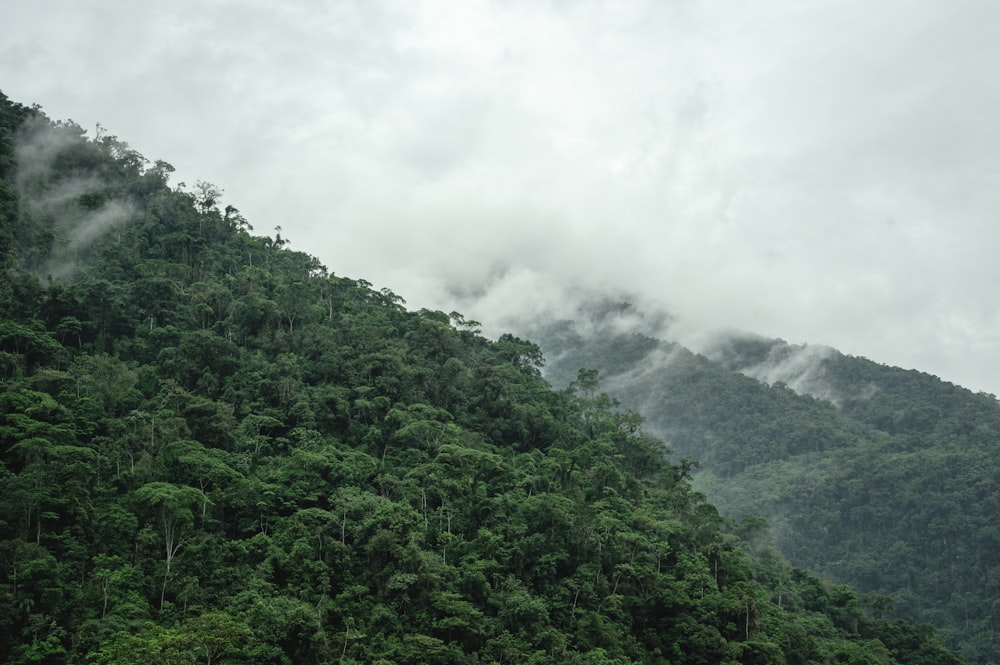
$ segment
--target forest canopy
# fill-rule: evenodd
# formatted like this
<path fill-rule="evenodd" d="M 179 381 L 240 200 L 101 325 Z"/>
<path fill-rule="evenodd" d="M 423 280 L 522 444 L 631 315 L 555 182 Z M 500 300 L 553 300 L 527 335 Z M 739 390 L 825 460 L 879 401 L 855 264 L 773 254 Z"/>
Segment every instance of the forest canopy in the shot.
<path fill-rule="evenodd" d="M 930 627 L 892 618 L 882 602 L 789 566 L 776 552 L 758 520 L 729 524 L 690 485 L 691 464 L 672 461 L 665 445 L 642 430 L 641 419 L 603 394 L 597 372 L 584 372 L 565 390 L 553 390 L 542 377 L 539 346 L 508 333 L 491 342 L 458 313 L 407 310 L 400 295 L 330 271 L 311 255 L 290 250 L 281 235 L 260 237 L 214 184 L 170 185 L 170 164 L 148 160 L 116 137 L 58 121 L 0 96 L 0 528 L 0 656 L 6 663 L 619 663 L 958 663 Z"/>
<path fill-rule="evenodd" d="M 569 385 L 580 367 L 599 368 L 609 393 L 645 417 L 644 427 L 668 441 L 675 453 L 697 461 L 692 483 L 731 520 L 754 514 L 769 520 L 777 548 L 790 562 L 862 591 L 887 597 L 898 615 L 935 625 L 951 647 L 969 661 L 985 665 L 1000 661 L 1000 608 L 994 602 L 1000 592 L 995 517 L 1000 507 L 995 476 L 1000 464 L 1000 404 L 993 395 L 974 392 L 919 371 L 890 367 L 824 347 L 800 346 L 746 334 L 726 334 L 698 355 L 678 344 L 636 332 L 623 335 L 615 317 L 642 318 L 629 303 L 597 303 L 577 321 L 547 322 L 531 335 L 554 360 L 546 366 L 546 376 L 556 385 Z"/>

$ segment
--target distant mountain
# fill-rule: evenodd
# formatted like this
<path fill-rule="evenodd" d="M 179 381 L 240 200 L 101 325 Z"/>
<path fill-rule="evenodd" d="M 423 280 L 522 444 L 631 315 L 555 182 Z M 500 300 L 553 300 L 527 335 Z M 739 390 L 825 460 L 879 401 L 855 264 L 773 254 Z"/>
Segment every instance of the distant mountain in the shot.
<path fill-rule="evenodd" d="M 745 334 L 721 335 L 705 354 L 696 354 L 678 344 L 654 337 L 656 326 L 630 333 L 622 322 L 649 320 L 628 304 L 582 308 L 580 320 L 544 322 L 526 333 L 538 342 L 549 360 L 545 374 L 556 386 L 569 385 L 581 368 L 599 370 L 601 388 L 644 416 L 647 429 L 664 439 L 677 457 L 698 461 L 695 484 L 727 516 L 759 515 L 769 521 L 780 552 L 792 562 L 859 589 L 890 596 L 899 615 L 940 627 L 949 643 L 973 663 L 1000 663 L 1000 532 L 995 523 L 1000 510 L 1000 406 L 994 396 L 975 393 L 925 373 L 885 366 L 825 347 L 801 346 Z"/>

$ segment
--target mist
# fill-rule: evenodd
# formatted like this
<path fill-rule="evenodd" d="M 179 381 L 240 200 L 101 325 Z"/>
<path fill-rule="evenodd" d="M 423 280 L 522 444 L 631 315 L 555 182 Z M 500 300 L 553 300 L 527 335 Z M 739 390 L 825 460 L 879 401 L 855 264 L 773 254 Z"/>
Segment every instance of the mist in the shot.
<path fill-rule="evenodd" d="M 11 39 L 0 51 L 5 94 L 91 126 L 100 122 L 150 156 L 173 163 L 178 180 L 215 182 L 260 232 L 281 225 L 293 248 L 312 252 L 332 270 L 394 290 L 413 307 L 463 311 L 492 334 L 573 310 L 576 298 L 625 295 L 673 318 L 673 335 L 696 346 L 721 328 L 748 331 L 928 371 L 978 390 L 999 391 L 1000 305 L 991 291 L 1000 278 L 995 256 L 1000 140 L 994 120 L 1000 108 L 992 67 L 1000 7 L 982 0 L 947 3 L 766 2 L 740 7 L 711 0 L 553 3 L 442 0 L 426 3 L 338 2 L 305 10 L 257 4 L 209 6 L 182 0 L 163 6 L 126 5 L 95 11 L 72 2 L 54 2 L 59 11 L 23 8 L 9 18 Z"/>
<path fill-rule="evenodd" d="M 59 160 L 72 164 L 72 160 L 81 158 L 75 153 L 83 145 L 84 133 L 78 127 L 68 124 L 52 126 L 47 121 L 36 119 L 27 122 L 15 138 L 15 152 L 17 160 L 16 184 L 24 214 L 39 220 L 46 220 L 54 234 L 49 253 L 35 269 L 41 278 L 67 279 L 75 273 L 85 251 L 96 241 L 135 218 L 136 210 L 130 201 L 109 194 L 113 184 L 101 180 L 91 169 L 81 167 L 78 175 L 64 163 L 58 171 L 54 168 Z"/>
<path fill-rule="evenodd" d="M 839 407 L 845 398 L 857 399 L 859 394 L 843 395 L 835 390 L 826 376 L 825 361 L 841 356 L 837 350 L 827 346 L 803 344 L 791 344 L 779 339 L 769 339 L 744 332 L 730 331 L 719 333 L 705 340 L 701 351 L 705 356 L 728 370 L 735 371 L 769 385 L 780 383 L 798 393 L 808 395 L 829 402 Z"/>

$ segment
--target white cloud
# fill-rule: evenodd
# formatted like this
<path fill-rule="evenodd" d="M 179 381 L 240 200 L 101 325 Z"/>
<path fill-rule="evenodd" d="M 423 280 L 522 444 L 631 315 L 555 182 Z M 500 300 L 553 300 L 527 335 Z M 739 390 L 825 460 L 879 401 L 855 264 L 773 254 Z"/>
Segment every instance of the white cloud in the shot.
<path fill-rule="evenodd" d="M 710 327 L 737 327 L 798 342 L 820 343 L 996 392 L 1000 357 L 995 259 L 1000 100 L 992 73 L 999 7 L 981 0 L 929 3 L 794 2 L 775 0 L 743 5 L 716 0 L 541 2 L 513 0 L 339 1 L 300 6 L 236 2 L 160 4 L 41 0 L 12 13 L 0 59 L 4 93 L 24 103 L 39 102 L 54 117 L 102 124 L 148 156 L 175 164 L 178 179 L 214 181 L 260 232 L 281 224 L 294 246 L 315 253 L 333 270 L 390 287 L 414 305 L 448 309 L 458 302 L 486 324 L 515 307 L 541 314 L 575 288 L 630 292 L 675 311 L 691 334 Z M 488 289 L 478 305 L 466 296 Z"/>

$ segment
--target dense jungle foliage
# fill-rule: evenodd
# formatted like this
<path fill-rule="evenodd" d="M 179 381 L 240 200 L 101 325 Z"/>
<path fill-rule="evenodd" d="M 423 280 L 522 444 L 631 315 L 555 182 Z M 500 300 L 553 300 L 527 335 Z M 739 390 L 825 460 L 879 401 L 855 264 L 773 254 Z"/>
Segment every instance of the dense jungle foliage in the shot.
<path fill-rule="evenodd" d="M 789 566 L 774 550 L 759 519 L 729 525 L 690 487 L 688 463 L 670 464 L 662 443 L 644 433 L 636 413 L 617 409 L 586 370 L 565 390 L 553 391 L 541 376 L 539 347 L 509 334 L 491 342 L 458 313 L 407 311 L 399 295 L 330 272 L 313 257 L 290 249 L 280 234 L 262 238 L 210 184 L 169 187 L 170 164 L 148 161 L 117 138 L 101 133 L 93 139 L 72 122 L 55 122 L 0 95 L 0 373 L 0 660 L 6 663 L 174 664 L 179 663 L 582 663 L 789 663 L 957 663 L 930 627 L 888 617 L 884 598 L 862 595 Z"/>
<path fill-rule="evenodd" d="M 640 318 L 628 305 L 606 303 L 587 312 L 587 323 L 554 322 L 538 330 L 536 337 L 551 362 L 546 374 L 555 385 L 565 385 L 580 366 L 602 370 L 607 391 L 646 417 L 646 426 L 678 452 L 699 462 L 694 484 L 725 515 L 734 518 L 750 513 L 768 519 L 781 554 L 793 563 L 864 591 L 889 597 L 898 615 L 933 624 L 943 633 L 948 644 L 971 662 L 1000 663 L 1000 535 L 995 520 L 1000 511 L 1000 408 L 994 395 L 978 394 L 921 372 L 884 366 L 826 348 L 815 348 L 744 335 L 722 338 L 702 356 L 648 334 L 616 334 L 612 322 L 623 317 Z"/>

